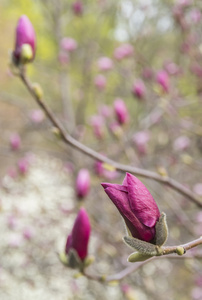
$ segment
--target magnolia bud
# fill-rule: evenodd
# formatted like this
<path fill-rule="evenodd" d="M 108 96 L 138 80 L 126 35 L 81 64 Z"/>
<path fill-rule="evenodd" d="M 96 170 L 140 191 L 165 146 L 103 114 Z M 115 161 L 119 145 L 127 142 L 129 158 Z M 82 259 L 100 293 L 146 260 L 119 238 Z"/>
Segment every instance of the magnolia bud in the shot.
<path fill-rule="evenodd" d="M 15 65 L 19 65 L 20 63 L 24 64 L 32 61 L 34 58 L 36 50 L 36 37 L 34 29 L 29 19 L 26 15 L 22 15 L 19 20 L 17 25 L 16 32 L 16 37 L 15 48 L 13 52 L 13 61 Z"/>

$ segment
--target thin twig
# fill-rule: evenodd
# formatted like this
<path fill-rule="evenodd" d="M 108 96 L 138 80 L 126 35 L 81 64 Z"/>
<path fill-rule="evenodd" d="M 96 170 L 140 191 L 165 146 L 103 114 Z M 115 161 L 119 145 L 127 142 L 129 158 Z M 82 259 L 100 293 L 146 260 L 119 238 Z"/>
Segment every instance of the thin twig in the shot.
<path fill-rule="evenodd" d="M 21 70 L 20 77 L 27 88 L 39 105 L 42 108 L 53 125 L 53 126 L 57 128 L 60 134 L 62 140 L 69 145 L 70 145 L 79 151 L 92 158 L 96 160 L 101 161 L 110 165 L 114 167 L 118 171 L 125 173 L 125 172 L 129 172 L 138 176 L 143 176 L 141 177 L 152 179 L 156 181 L 164 184 L 186 197 L 192 202 L 196 204 L 198 207 L 202 208 L 202 203 L 196 195 L 182 184 L 171 178 L 167 176 L 162 176 L 157 173 L 139 168 L 122 164 L 119 163 L 97 152 L 76 140 L 68 133 L 66 131 L 60 122 L 55 116 L 52 112 L 47 106 L 44 101 L 37 96 L 34 91 L 31 83 L 28 79 L 25 74 L 25 70 Z"/>

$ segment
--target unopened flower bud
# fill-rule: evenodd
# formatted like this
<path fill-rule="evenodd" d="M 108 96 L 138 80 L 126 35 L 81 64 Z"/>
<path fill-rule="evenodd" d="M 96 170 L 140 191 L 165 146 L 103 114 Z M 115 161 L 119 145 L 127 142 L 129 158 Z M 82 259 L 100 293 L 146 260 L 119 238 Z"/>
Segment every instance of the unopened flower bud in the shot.
<path fill-rule="evenodd" d="M 139 99 L 143 99 L 145 95 L 146 89 L 144 82 L 141 80 L 137 80 L 139 81 L 134 82 L 133 86 L 132 91 L 134 95 L 135 96 Z"/>
<path fill-rule="evenodd" d="M 129 114 L 126 106 L 124 101 L 122 99 L 118 98 L 114 101 L 114 109 L 117 120 L 119 123 L 120 124 L 122 125 L 128 122 L 129 118 Z"/>
<path fill-rule="evenodd" d="M 68 52 L 72 52 L 76 50 L 77 46 L 77 43 L 73 38 L 69 37 L 64 37 L 61 41 L 61 48 L 66 51 Z"/>
<path fill-rule="evenodd" d="M 73 227 L 71 234 L 68 236 L 65 248 L 65 252 L 68 256 L 70 260 L 69 254 L 71 254 L 71 250 L 75 251 L 78 256 L 78 257 L 82 262 L 86 259 L 88 252 L 88 244 L 90 236 L 91 228 L 89 218 L 87 213 L 85 209 L 81 208 L 78 214 Z"/>
<path fill-rule="evenodd" d="M 18 150 L 20 148 L 21 144 L 21 140 L 20 136 L 16 133 L 14 134 L 12 134 L 10 138 L 10 145 L 12 150 Z"/>
<path fill-rule="evenodd" d="M 81 169 L 78 174 L 76 180 L 76 194 L 79 199 L 81 199 L 85 197 L 89 192 L 90 188 L 90 175 L 88 170 L 86 169 Z"/>
<path fill-rule="evenodd" d="M 127 57 L 129 57 L 133 55 L 134 50 L 132 45 L 130 44 L 123 44 L 121 45 L 115 49 L 114 53 L 114 57 L 118 60 L 121 60 Z"/>
<path fill-rule="evenodd" d="M 16 32 L 16 36 L 15 49 L 13 52 L 13 60 L 14 64 L 19 65 L 20 63 L 24 64 L 25 63 L 30 62 L 34 59 L 36 50 L 36 37 L 34 29 L 29 19 L 26 15 L 22 15 L 19 20 L 17 25 Z"/>
<path fill-rule="evenodd" d="M 170 86 L 170 82 L 169 77 L 166 71 L 162 70 L 158 72 L 157 75 L 156 79 L 158 84 L 161 86 L 164 92 L 168 93 Z"/>
<path fill-rule="evenodd" d="M 113 61 L 108 57 L 100 57 L 97 63 L 99 70 L 103 71 L 107 71 L 112 69 L 113 67 Z"/>
<path fill-rule="evenodd" d="M 81 1 L 75 1 L 72 6 L 72 9 L 75 15 L 79 16 L 83 14 L 83 5 Z"/>

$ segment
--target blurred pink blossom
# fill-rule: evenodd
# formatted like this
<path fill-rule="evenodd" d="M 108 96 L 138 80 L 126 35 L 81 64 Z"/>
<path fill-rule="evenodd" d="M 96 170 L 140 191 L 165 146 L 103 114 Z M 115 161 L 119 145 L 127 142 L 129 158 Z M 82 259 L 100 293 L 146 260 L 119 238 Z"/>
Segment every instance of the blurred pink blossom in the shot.
<path fill-rule="evenodd" d="M 168 62 L 166 63 L 165 64 L 165 68 L 166 72 L 170 75 L 175 75 L 179 74 L 180 70 L 178 65 L 177 65 L 173 62 Z"/>
<path fill-rule="evenodd" d="M 18 133 L 13 133 L 10 138 L 10 143 L 11 149 L 15 151 L 15 150 L 19 150 L 19 149 L 21 146 L 21 139 Z"/>
<path fill-rule="evenodd" d="M 83 5 L 82 1 L 78 1 L 80 0 L 76 1 L 72 4 L 72 9 L 75 15 L 80 16 L 83 14 Z"/>
<path fill-rule="evenodd" d="M 161 86 L 164 91 L 167 92 L 169 91 L 170 83 L 169 77 L 166 71 L 162 70 L 160 70 L 157 74 L 156 79 L 157 83 Z"/>
<path fill-rule="evenodd" d="M 145 95 L 146 91 L 146 88 L 144 82 L 140 79 L 138 80 L 136 80 L 133 85 L 132 90 L 133 94 L 139 99 L 143 99 Z"/>
<path fill-rule="evenodd" d="M 121 45 L 115 49 L 114 54 L 115 59 L 120 60 L 124 59 L 124 58 L 132 56 L 134 52 L 133 46 L 130 44 L 123 44 Z"/>
<path fill-rule="evenodd" d="M 116 98 L 114 102 L 114 109 L 117 120 L 119 123 L 120 124 L 122 125 L 128 122 L 129 120 L 129 115 L 125 102 L 120 98 Z"/>
<path fill-rule="evenodd" d="M 24 157 L 20 159 L 17 164 L 18 166 L 19 173 L 22 175 L 24 175 L 28 172 L 30 163 L 29 162 L 28 158 L 26 157 Z"/>
<path fill-rule="evenodd" d="M 15 216 L 11 215 L 9 216 L 8 216 L 7 220 L 7 224 L 9 228 L 13 230 L 17 228 L 18 222 L 17 218 Z"/>
<path fill-rule="evenodd" d="M 31 228 L 28 227 L 24 229 L 23 232 L 23 236 L 25 240 L 29 240 L 32 239 L 35 234 L 34 230 L 32 229 L 34 228 L 29 227 Z"/>
<path fill-rule="evenodd" d="M 202 298 L 202 288 L 200 287 L 194 287 L 191 294 L 192 298 L 190 299 L 195 300 L 201 300 Z"/>
<path fill-rule="evenodd" d="M 143 155 L 147 153 L 148 142 L 150 138 L 150 135 L 148 131 L 140 131 L 135 134 L 134 133 L 133 139 L 132 137 L 134 143 L 137 148 L 138 152 Z"/>
<path fill-rule="evenodd" d="M 61 41 L 61 48 L 66 51 L 71 52 L 75 51 L 77 48 L 77 43 L 73 38 L 69 37 L 64 37 Z"/>
<path fill-rule="evenodd" d="M 176 139 L 175 140 L 173 144 L 173 149 L 178 152 L 186 150 L 190 145 L 191 141 L 190 140 L 187 136 L 181 135 L 183 136 L 180 136 Z"/>
<path fill-rule="evenodd" d="M 108 57 L 100 57 L 97 62 L 97 63 L 99 70 L 103 71 L 107 71 L 112 69 L 113 67 L 113 63 L 112 59 L 111 59 Z"/>
<path fill-rule="evenodd" d="M 95 136 L 99 139 L 103 138 L 104 132 L 104 121 L 102 117 L 103 116 L 95 115 L 91 117 L 91 123 L 93 130 Z"/>
<path fill-rule="evenodd" d="M 86 169 L 82 169 L 78 172 L 76 180 L 76 193 L 77 197 L 81 199 L 85 197 L 86 197 L 89 192 L 90 188 L 90 175 L 88 170 Z"/>
<path fill-rule="evenodd" d="M 94 80 L 95 85 L 99 91 L 101 91 L 105 89 L 107 82 L 106 77 L 101 74 L 100 74 L 96 76 Z"/>
<path fill-rule="evenodd" d="M 44 119 L 45 118 L 44 113 L 43 111 L 39 109 L 35 109 L 34 111 L 33 109 L 30 113 L 30 118 L 33 123 L 37 124 L 41 123 Z"/>
<path fill-rule="evenodd" d="M 202 14 L 201 16 L 201 11 L 199 9 L 195 8 L 191 10 L 189 14 L 189 16 L 191 20 L 192 23 L 196 24 L 200 22 L 201 18 Z"/>

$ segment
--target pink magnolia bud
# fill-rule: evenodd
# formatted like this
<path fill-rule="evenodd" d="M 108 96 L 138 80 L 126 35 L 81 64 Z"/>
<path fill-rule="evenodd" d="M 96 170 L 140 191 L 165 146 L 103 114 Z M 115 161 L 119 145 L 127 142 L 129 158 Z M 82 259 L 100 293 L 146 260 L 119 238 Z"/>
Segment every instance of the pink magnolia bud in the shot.
<path fill-rule="evenodd" d="M 166 71 L 162 70 L 158 72 L 156 77 L 157 83 L 161 86 L 164 91 L 165 92 L 167 93 L 169 91 L 170 83 L 169 77 Z"/>
<path fill-rule="evenodd" d="M 99 70 L 103 71 L 107 71 L 112 69 L 113 67 L 113 62 L 110 58 L 106 57 L 103 57 L 99 58 L 99 59 L 97 63 Z"/>
<path fill-rule="evenodd" d="M 12 150 L 14 150 L 14 151 L 19 149 L 21 145 L 21 140 L 20 136 L 16 133 L 15 133 L 11 135 L 10 140 L 10 145 Z"/>
<path fill-rule="evenodd" d="M 18 65 L 20 62 L 22 58 L 21 56 L 22 52 L 22 47 L 25 45 L 29 45 L 31 48 L 31 56 L 29 61 L 31 61 L 34 59 L 36 50 L 36 37 L 34 29 L 29 19 L 26 15 L 22 15 L 18 21 L 18 23 L 16 29 L 16 36 L 15 49 L 13 53 L 14 62 Z"/>
<path fill-rule="evenodd" d="M 73 38 L 69 37 L 64 37 L 61 41 L 61 48 L 66 51 L 71 52 L 75 51 L 77 48 L 77 43 Z"/>
<path fill-rule="evenodd" d="M 150 132 L 144 131 L 139 131 L 141 132 L 137 132 L 133 137 L 133 139 L 135 146 L 136 146 L 138 151 L 141 155 L 145 155 L 147 151 L 148 142 L 150 138 L 149 133 Z"/>
<path fill-rule="evenodd" d="M 106 193 L 115 205 L 124 219 L 127 226 L 133 237 L 147 242 L 152 242 L 155 238 L 156 233 L 155 228 L 156 223 L 159 219 L 160 213 L 156 203 L 152 196 L 145 186 L 143 185 L 141 181 L 131 174 L 128 173 L 127 172 L 122 185 L 117 184 L 105 183 L 101 183 Z"/>
<path fill-rule="evenodd" d="M 78 174 L 76 180 L 76 193 L 78 198 L 83 198 L 89 193 L 90 187 L 90 175 L 88 170 L 86 169 L 81 169 Z"/>
<path fill-rule="evenodd" d="M 102 117 L 98 115 L 96 115 L 91 118 L 91 124 L 93 128 L 94 135 L 99 139 L 102 139 L 104 135 L 104 121 Z"/>
<path fill-rule="evenodd" d="M 23 158 L 21 158 L 18 162 L 18 169 L 20 174 L 24 175 L 28 172 L 29 166 L 29 160 L 25 157 Z"/>
<path fill-rule="evenodd" d="M 70 249 L 74 249 L 77 253 L 80 259 L 83 261 L 86 257 L 88 253 L 88 244 L 90 236 L 91 229 L 90 222 L 88 215 L 85 209 L 81 208 L 78 214 L 73 227 L 71 234 L 68 236 L 65 249 L 66 256 L 70 250 Z"/>
<path fill-rule="evenodd" d="M 114 53 L 114 57 L 118 60 L 121 60 L 127 57 L 129 57 L 133 55 L 134 51 L 133 46 L 130 44 L 123 44 L 121 45 L 115 49 Z"/>
<path fill-rule="evenodd" d="M 99 91 L 101 91 L 105 89 L 107 81 L 105 76 L 104 76 L 100 74 L 96 76 L 94 80 L 95 85 Z"/>
<path fill-rule="evenodd" d="M 117 120 L 121 125 L 127 123 L 129 119 L 129 116 L 127 108 L 124 101 L 122 99 L 118 98 L 116 100 L 115 98 L 114 105 L 114 109 Z"/>
<path fill-rule="evenodd" d="M 75 15 L 79 16 L 83 14 L 83 3 L 80 1 L 75 1 L 72 6 L 72 9 Z"/>
<path fill-rule="evenodd" d="M 135 96 L 139 99 L 145 98 L 144 97 L 146 92 L 146 88 L 144 82 L 141 80 L 136 80 L 138 81 L 134 82 L 133 86 L 132 91 L 134 95 Z"/>
<path fill-rule="evenodd" d="M 178 75 L 180 71 L 180 69 L 178 65 L 177 65 L 173 62 L 166 62 L 164 65 L 164 67 L 166 71 L 169 75 Z"/>

